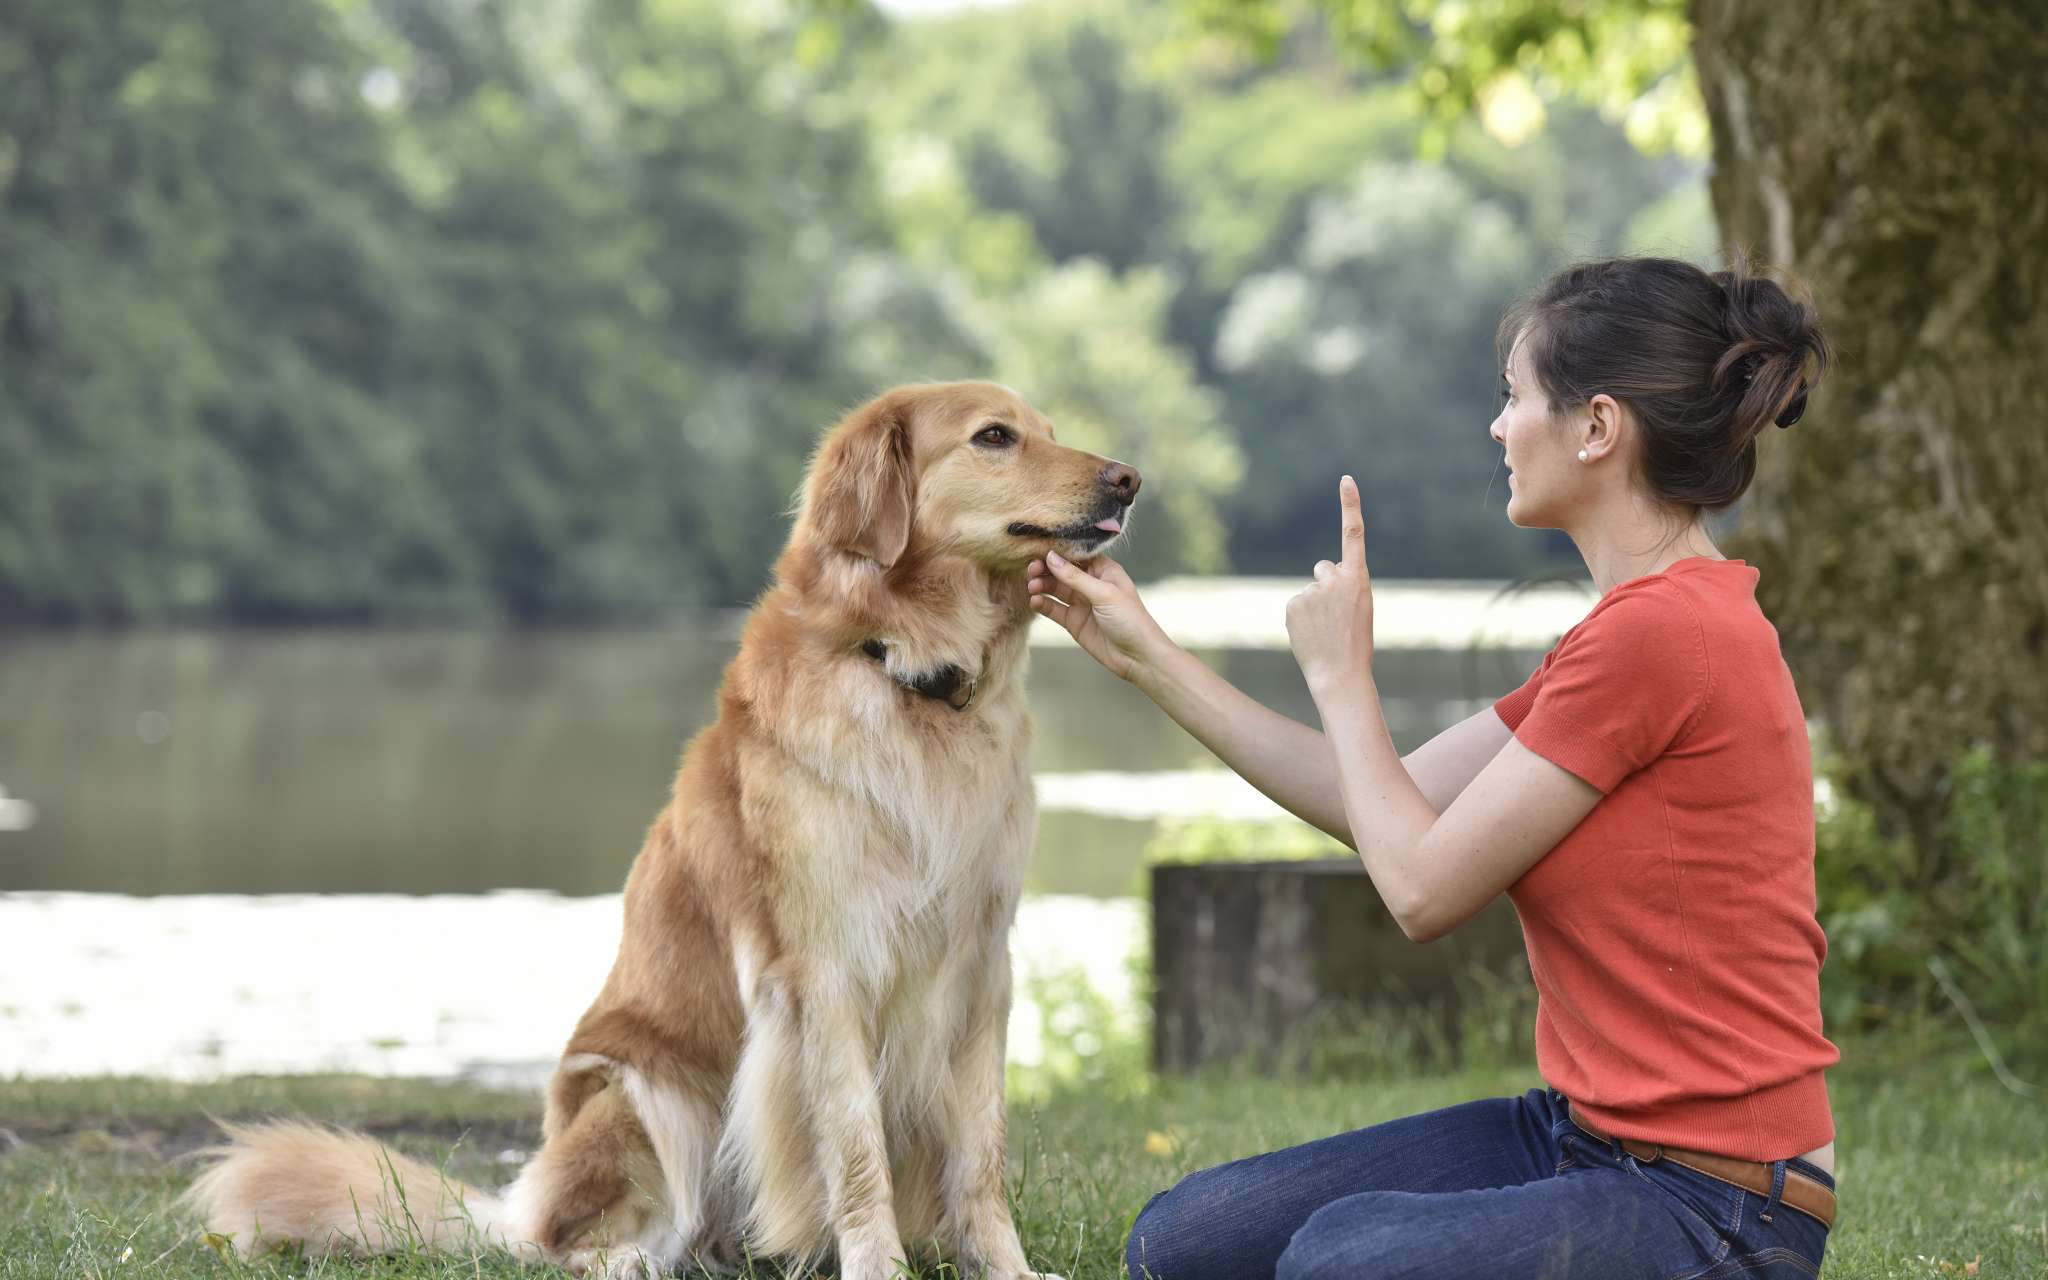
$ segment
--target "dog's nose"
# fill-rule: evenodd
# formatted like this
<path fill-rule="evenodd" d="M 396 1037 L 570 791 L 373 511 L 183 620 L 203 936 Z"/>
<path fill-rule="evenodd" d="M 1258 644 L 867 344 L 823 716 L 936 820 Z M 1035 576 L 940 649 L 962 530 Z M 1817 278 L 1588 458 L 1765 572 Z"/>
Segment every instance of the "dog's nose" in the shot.
<path fill-rule="evenodd" d="M 1113 492 L 1120 505 L 1127 507 L 1133 504 L 1141 484 L 1141 477 L 1135 469 L 1120 463 L 1110 463 L 1100 474 L 1100 478 Z"/>

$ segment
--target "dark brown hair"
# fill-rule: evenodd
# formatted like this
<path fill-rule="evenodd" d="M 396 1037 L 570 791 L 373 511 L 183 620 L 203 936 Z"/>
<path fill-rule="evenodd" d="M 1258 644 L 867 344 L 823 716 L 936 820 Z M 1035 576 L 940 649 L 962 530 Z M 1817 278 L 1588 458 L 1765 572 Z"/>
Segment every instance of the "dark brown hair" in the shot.
<path fill-rule="evenodd" d="M 1739 256 L 1728 271 L 1709 273 L 1685 261 L 1651 257 L 1625 257 L 1583 263 L 1563 270 L 1504 316 L 1497 338 L 1503 366 L 1514 342 L 1524 338 L 1529 367 L 1556 415 L 1605 393 L 1628 406 L 1643 429 L 1642 472 L 1649 490 L 1662 500 L 1718 513 L 1740 498 L 1755 475 L 1755 440 L 1767 425 L 1790 426 L 1803 413 L 1808 393 L 1825 372 L 1832 354 L 1811 304 L 1759 275 Z"/>

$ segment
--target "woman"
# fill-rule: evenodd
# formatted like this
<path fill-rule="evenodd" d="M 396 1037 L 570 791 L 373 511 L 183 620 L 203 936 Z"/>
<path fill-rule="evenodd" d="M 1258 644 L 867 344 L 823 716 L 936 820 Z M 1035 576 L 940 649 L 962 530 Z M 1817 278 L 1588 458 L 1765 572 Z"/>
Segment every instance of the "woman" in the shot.
<path fill-rule="evenodd" d="M 1815 919 L 1813 789 L 1805 719 L 1773 629 L 1754 600 L 1757 569 L 1716 551 L 1702 517 L 1732 505 L 1753 478 L 1758 435 L 1796 421 L 1830 354 L 1811 310 L 1742 268 L 1714 275 L 1671 259 L 1620 259 L 1568 268 L 1503 321 L 1505 404 L 1490 428 L 1510 470 L 1507 516 L 1515 525 L 1564 529 L 1584 558 L 1601 598 L 1520 688 L 1404 757 L 1396 756 L 1372 676 L 1372 599 L 1357 486 L 1341 483 L 1342 550 L 1287 607 L 1288 634 L 1325 728 L 1319 733 L 1257 704 L 1173 644 L 1148 615 L 1130 579 L 1114 561 L 1033 563 L 1031 603 L 1280 805 L 1353 846 L 1404 933 L 1421 943 L 1453 931 L 1505 890 L 1520 913 L 1539 1000 L 1535 1050 L 1545 1088 L 1449 1107 L 1197 1172 L 1150 1201 L 1134 1225 L 1126 1252 L 1133 1280 L 1282 1277 L 1652 1280 L 1816 1275 L 1833 1215 L 1833 1121 L 1823 1072 L 1841 1056 L 1823 1035 L 1817 982 L 1827 943 Z"/>

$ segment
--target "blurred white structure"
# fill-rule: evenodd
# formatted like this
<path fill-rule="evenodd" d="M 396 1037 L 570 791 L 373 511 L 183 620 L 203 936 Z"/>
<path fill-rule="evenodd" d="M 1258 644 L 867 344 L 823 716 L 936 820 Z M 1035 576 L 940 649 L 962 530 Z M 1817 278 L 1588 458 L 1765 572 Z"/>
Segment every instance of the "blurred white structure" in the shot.
<path fill-rule="evenodd" d="M 26 800 L 10 797 L 4 787 L 0 787 L 0 831 L 25 831 L 34 825 L 37 816 L 35 807 Z"/>
<path fill-rule="evenodd" d="M 1554 582 L 1521 587 L 1510 583 L 1374 580 L 1374 646 L 1380 649 L 1547 648 L 1589 612 L 1597 598 L 1590 583 Z M 1299 580 L 1267 578 L 1170 577 L 1140 588 L 1147 608 L 1177 643 L 1190 648 L 1289 648 L 1284 617 L 1287 601 L 1307 585 L 1307 575 Z M 1033 644 L 1056 645 L 1073 643 L 1055 623 L 1040 617 L 1030 637 Z"/>

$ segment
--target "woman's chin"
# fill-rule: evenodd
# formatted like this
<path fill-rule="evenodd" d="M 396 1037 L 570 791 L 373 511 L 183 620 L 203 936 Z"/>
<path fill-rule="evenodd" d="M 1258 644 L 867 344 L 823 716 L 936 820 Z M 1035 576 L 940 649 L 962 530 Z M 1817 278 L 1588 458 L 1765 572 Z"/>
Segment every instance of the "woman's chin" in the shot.
<path fill-rule="evenodd" d="M 1543 512 L 1535 510 L 1516 495 L 1511 495 L 1505 509 L 1505 513 L 1510 523 L 1516 527 L 1532 529 L 1548 529 L 1561 527 Z"/>
<path fill-rule="evenodd" d="M 1510 473 L 1508 493 L 1505 512 L 1511 523 L 1521 527 L 1547 527 L 1544 522 L 1545 513 L 1539 509 L 1539 504 L 1526 489 L 1521 477 Z"/>

